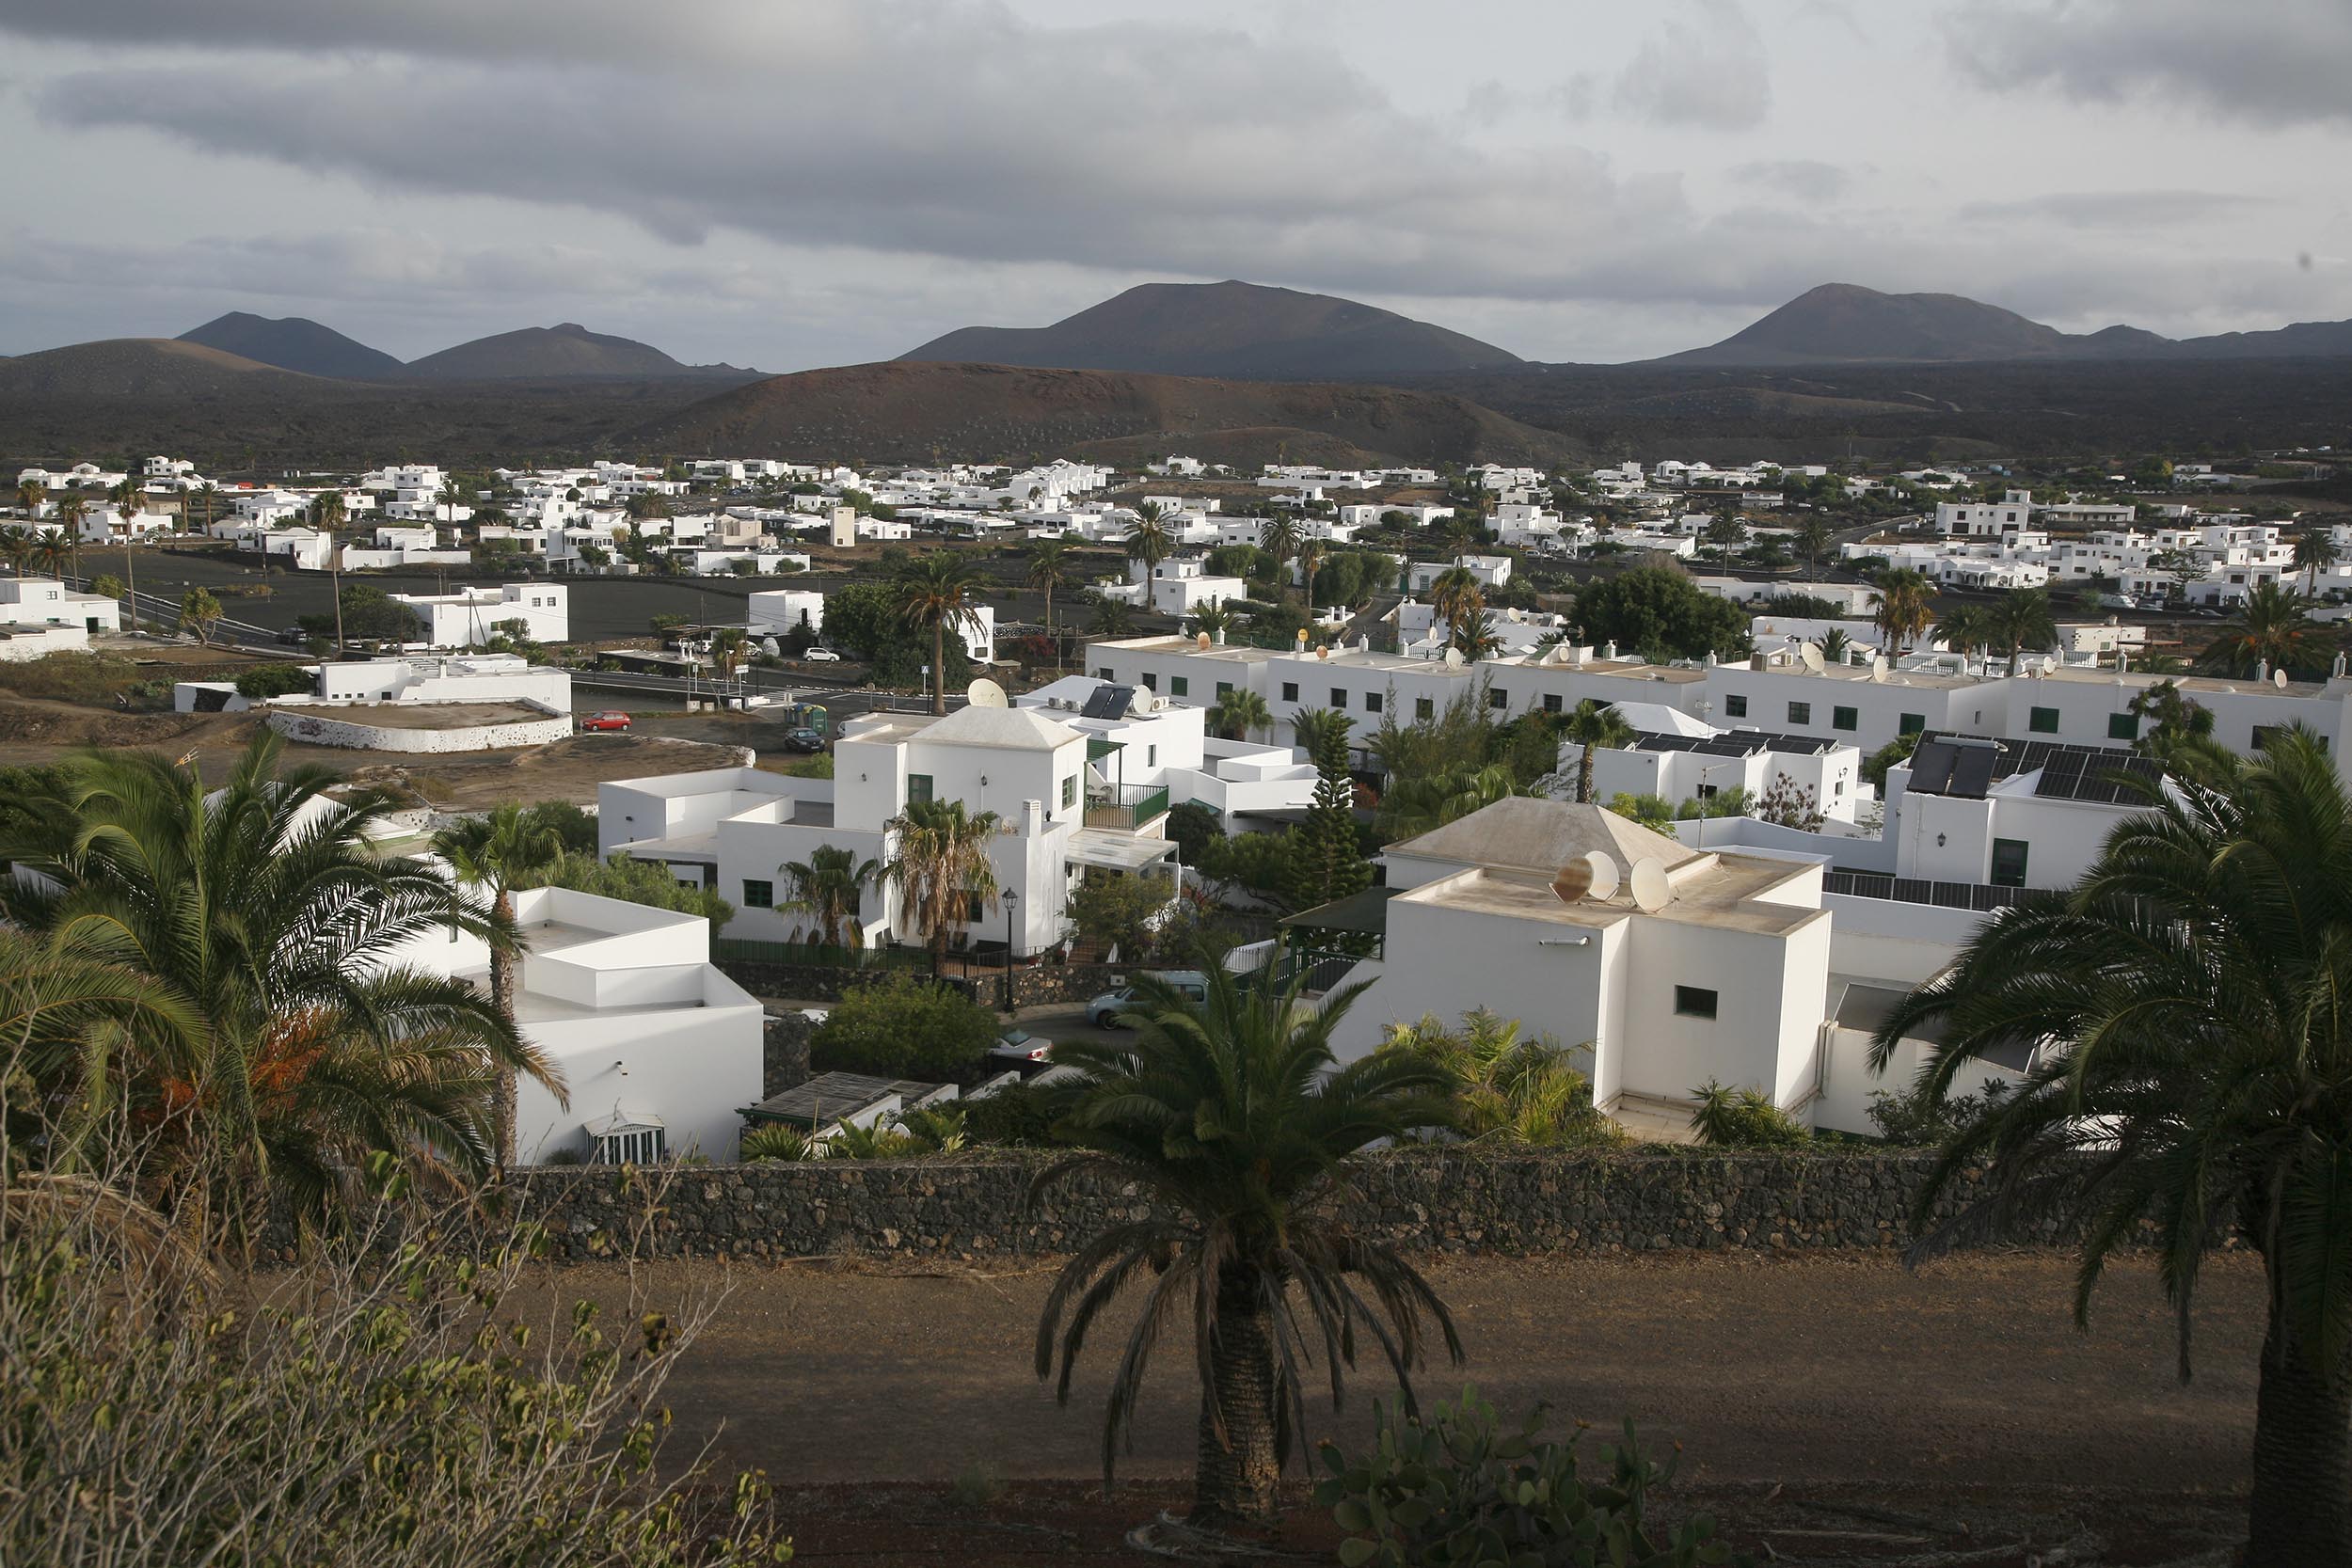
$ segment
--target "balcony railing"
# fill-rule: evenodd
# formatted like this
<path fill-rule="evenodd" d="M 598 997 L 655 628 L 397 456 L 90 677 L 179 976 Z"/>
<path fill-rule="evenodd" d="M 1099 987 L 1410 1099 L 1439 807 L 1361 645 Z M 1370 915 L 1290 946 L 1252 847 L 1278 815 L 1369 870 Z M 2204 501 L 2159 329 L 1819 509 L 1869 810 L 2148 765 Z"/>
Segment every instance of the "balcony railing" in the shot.
<path fill-rule="evenodd" d="M 1089 790 L 1084 817 L 1084 826 L 1134 832 L 1167 814 L 1169 808 L 1169 791 L 1165 784 L 1157 786 L 1098 786 Z"/>

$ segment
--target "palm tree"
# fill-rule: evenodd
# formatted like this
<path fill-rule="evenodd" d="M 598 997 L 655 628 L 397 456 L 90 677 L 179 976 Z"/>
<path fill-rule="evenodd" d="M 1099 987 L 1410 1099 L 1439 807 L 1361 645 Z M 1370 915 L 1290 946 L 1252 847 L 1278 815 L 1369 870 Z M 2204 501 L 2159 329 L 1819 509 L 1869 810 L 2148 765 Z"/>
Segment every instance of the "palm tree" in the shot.
<path fill-rule="evenodd" d="M 1719 550 L 1719 563 L 1727 569 L 1732 551 L 1746 545 L 1747 530 L 1736 510 L 1726 510 L 1708 521 L 1705 531 L 1705 542 L 1717 546 Z"/>
<path fill-rule="evenodd" d="M 345 647 L 340 578 L 340 550 L 333 534 L 345 515 L 345 501 L 341 490 L 328 490 L 316 497 L 310 505 L 310 520 L 313 528 L 326 538 L 326 555 L 330 573 L 330 587 L 335 615 L 335 643 L 339 656 Z"/>
<path fill-rule="evenodd" d="M 1261 531 L 1259 546 L 1275 559 L 1277 584 L 1286 584 L 1288 579 L 1283 568 L 1297 550 L 1302 536 L 1299 521 L 1294 513 L 1279 512 L 1266 520 Z"/>
<path fill-rule="evenodd" d="M 712 662 L 718 678 L 723 684 L 734 681 L 744 663 L 748 661 L 752 649 L 749 633 L 742 628 L 721 628 L 713 632 L 710 639 Z"/>
<path fill-rule="evenodd" d="M 1329 708 L 1303 707 L 1294 711 L 1289 721 L 1295 746 L 1312 759 L 1324 754 L 1326 747 L 1335 743 L 1343 747 L 1355 721 L 1350 716 Z"/>
<path fill-rule="evenodd" d="M 2007 657 L 2010 675 L 2017 674 L 2020 653 L 2028 646 L 2048 646 L 2057 641 L 2057 628 L 2047 588 L 2023 588 L 2007 591 L 1992 609 L 1989 621 L 1993 644 Z"/>
<path fill-rule="evenodd" d="M 1493 612 L 1485 608 L 1482 601 L 1454 626 L 1450 645 L 1469 662 L 1494 657 L 1502 651 L 1502 645 Z"/>
<path fill-rule="evenodd" d="M 128 626 L 135 631 L 139 621 L 134 549 L 135 536 L 135 520 L 140 515 L 142 489 L 135 481 L 126 478 L 115 492 L 116 512 L 122 521 L 126 568 L 126 604 L 128 608 Z"/>
<path fill-rule="evenodd" d="M 1874 622 L 1888 642 L 1890 655 L 1897 657 L 1934 621 L 1931 608 L 1932 587 L 1924 575 L 1914 569 L 1897 568 L 1880 574 L 1871 602 Z"/>
<path fill-rule="evenodd" d="M 1167 514 L 1159 503 L 1147 500 L 1136 506 L 1136 520 L 1125 537 L 1125 549 L 1129 560 L 1141 560 L 1147 581 L 1157 564 L 1171 553 L 1173 543 L 1171 532 L 1165 520 Z"/>
<path fill-rule="evenodd" d="M 20 509 L 29 517 L 36 515 L 48 498 L 48 488 L 44 480 L 24 479 L 19 482 L 17 488 L 17 499 Z"/>
<path fill-rule="evenodd" d="M 26 563 L 47 575 L 60 577 L 65 571 L 70 560 L 69 547 L 63 536 L 57 533 L 45 533 L 36 538 L 26 550 Z"/>
<path fill-rule="evenodd" d="M 1044 597 L 1044 625 L 1049 639 L 1054 635 L 1054 596 L 1057 588 L 1067 586 L 1076 578 L 1071 559 L 1072 546 L 1067 539 L 1040 539 L 1029 546 L 1026 582 L 1029 587 L 1042 591 Z"/>
<path fill-rule="evenodd" d="M 0 530 L 0 560 L 6 560 L 13 576 L 23 577 L 27 563 L 35 552 L 38 541 L 32 531 L 22 526 L 10 526 Z"/>
<path fill-rule="evenodd" d="M 2308 615 L 2306 602 L 2292 589 L 2273 583 L 2257 583 L 2250 588 L 2246 600 L 2198 660 L 2200 670 L 2248 678 L 2265 661 L 2272 672 L 2296 668 L 2309 669 L 2322 663 L 2326 653 L 2321 627 Z"/>
<path fill-rule="evenodd" d="M 860 860 L 851 849 L 822 845 L 811 852 L 808 861 L 786 863 L 778 868 L 788 887 L 786 908 L 807 914 L 814 920 L 820 946 L 857 949 L 864 945 L 864 930 L 860 920 L 864 893 L 882 875 L 882 863 L 874 859 Z"/>
<path fill-rule="evenodd" d="M 1207 715 L 1209 724 L 1221 735 L 1231 739 L 1247 740 L 1253 732 L 1270 729 L 1274 721 L 1263 696 L 1249 688 L 1237 686 L 1222 695 Z"/>
<path fill-rule="evenodd" d="M 1903 1037 L 1939 1039 L 1919 1084 L 1945 1094 L 1972 1061 L 2010 1041 L 2047 1041 L 2021 1087 L 1988 1105 L 1946 1148 L 1920 1199 L 1919 1225 L 1962 1170 L 1990 1166 L 1989 1198 L 1922 1238 L 1922 1251 L 1994 1228 L 2012 1217 L 2058 1213 L 2079 1224 L 2083 1252 L 2075 1302 L 2079 1322 L 2109 1254 L 2147 1235 L 2159 1253 L 2158 1277 L 2179 1315 L 2181 1375 L 2188 1375 L 2188 1315 L 2208 1250 L 2232 1231 L 2264 1261 L 2269 1316 L 2255 1411 L 2249 1568 L 2352 1561 L 2352 1037 L 2342 999 L 2352 992 L 2352 799 L 2316 737 L 2297 729 L 2213 784 L 2188 784 L 2118 827 L 2072 893 L 2036 895 L 1983 926 L 1952 969 L 1915 992 L 1883 1022 L 1873 1048 L 1881 1067 Z"/>
<path fill-rule="evenodd" d="M 1592 802 L 1595 756 L 1601 749 L 1621 749 L 1633 743 L 1638 734 L 1612 705 L 1604 705 L 1593 699 L 1584 699 L 1571 711 L 1561 730 L 1565 738 L 1578 742 L 1583 748 L 1578 764 L 1576 800 L 1580 804 Z"/>
<path fill-rule="evenodd" d="M 39 875 L 0 881 L 0 912 L 65 957 L 121 964 L 150 976 L 202 1025 L 196 1035 L 135 1031 L 87 1063 L 87 1091 L 121 1105 L 149 1132 L 146 1191 L 199 1236 L 248 1235 L 275 1199 L 309 1221 L 327 1216 L 338 1190 L 367 1154 L 383 1150 L 424 1170 L 469 1177 L 487 1164 L 493 1074 L 517 1068 L 561 1092 L 557 1072 L 492 1004 L 462 981 L 428 975 L 400 961 L 405 946 L 453 929 L 499 942 L 512 938 L 493 914 L 453 899 L 451 882 L 430 863 L 376 853 L 373 837 L 392 806 L 373 794 L 340 802 L 326 793 L 339 779 L 322 769 L 281 770 L 283 741 L 264 731 L 214 789 L 190 760 L 140 752 L 88 752 L 65 763 L 0 846 L 0 854 Z"/>
<path fill-rule="evenodd" d="M 1994 611 L 1988 606 L 1963 603 L 1952 606 L 1939 614 L 1935 623 L 1936 631 L 1950 651 L 1963 656 L 1991 645 L 1995 639 Z"/>
<path fill-rule="evenodd" d="M 1127 637 L 1133 630 L 1134 609 L 1123 600 L 1098 594 L 1092 596 L 1092 633 L 1096 638 L 1114 639 Z"/>
<path fill-rule="evenodd" d="M 886 826 L 896 839 L 880 875 L 899 895 L 901 906 L 930 949 L 934 974 L 943 966 L 950 926 L 969 921 L 974 901 L 984 907 L 996 902 L 997 882 L 988 850 L 1001 825 L 994 812 L 968 815 L 962 800 L 912 801 Z"/>
<path fill-rule="evenodd" d="M 1391 775 L 1378 803 L 1375 822 L 1383 837 L 1391 842 L 1436 829 L 1521 791 L 1509 767 L 1498 764 L 1478 767 L 1464 765 L 1429 771 Z"/>
<path fill-rule="evenodd" d="M 71 562 L 72 577 L 78 580 L 80 577 L 78 553 L 82 526 L 89 512 L 88 499 L 78 491 L 68 489 L 57 502 L 56 513 L 61 533 Z"/>
<path fill-rule="evenodd" d="M 1818 566 L 1834 543 L 1833 533 L 1826 522 L 1818 515 L 1807 518 L 1797 531 L 1794 541 L 1799 554 L 1811 565 Z"/>
<path fill-rule="evenodd" d="M 1066 1111 L 1056 1132 L 1085 1151 L 1041 1173 L 1033 1192 L 1078 1174 L 1136 1185 L 1154 1199 L 1143 1217 L 1113 1223 L 1079 1246 L 1058 1276 L 1041 1312 L 1034 1362 L 1041 1380 L 1057 1371 L 1057 1399 L 1065 1403 L 1085 1338 L 1124 1287 L 1138 1282 L 1146 1292 L 1109 1392 L 1101 1450 L 1106 1484 L 1138 1402 L 1151 1353 L 1161 1337 L 1188 1323 L 1201 1386 L 1192 1526 L 1211 1530 L 1273 1514 L 1279 1473 L 1305 1433 L 1305 1377 L 1319 1348 L 1337 1402 L 1361 1330 L 1377 1339 L 1411 1405 L 1409 1373 L 1424 1360 L 1424 1315 L 1455 1362 L 1462 1353 L 1449 1312 L 1424 1278 L 1390 1245 L 1357 1235 L 1338 1212 L 1359 1155 L 1371 1145 L 1446 1123 L 1452 1082 L 1439 1065 L 1411 1053 L 1380 1052 L 1338 1067 L 1329 1037 L 1361 987 L 1307 1003 L 1298 978 L 1278 985 L 1270 964 L 1251 986 L 1212 960 L 1205 997 L 1196 1004 L 1150 974 L 1137 977 L 1132 1040 L 1058 1045 L 1055 1063 L 1076 1076 L 1057 1096 Z"/>
<path fill-rule="evenodd" d="M 1311 611 L 1315 602 L 1314 594 L 1315 581 L 1326 552 L 1326 542 L 1318 536 L 1309 535 L 1300 540 L 1295 549 L 1300 578 L 1300 589 L 1303 604 Z"/>
<path fill-rule="evenodd" d="M 202 504 L 202 515 L 203 531 L 209 535 L 210 527 L 213 521 L 218 495 L 218 486 L 210 481 L 197 488 L 196 494 Z"/>
<path fill-rule="evenodd" d="M 1851 640 L 1843 628 L 1833 626 L 1823 637 L 1820 647 L 1824 661 L 1833 666 L 1846 664 L 1852 650 Z"/>
<path fill-rule="evenodd" d="M 1237 620 L 1236 614 L 1224 607 L 1222 601 L 1207 600 L 1196 607 L 1190 616 L 1189 630 L 1196 635 L 1208 635 L 1214 640 L 1219 639 L 1232 627 Z"/>
<path fill-rule="evenodd" d="M 1611 1121 L 1592 1108 L 1589 1080 L 1573 1066 L 1571 1052 L 1550 1037 L 1521 1037 L 1522 1024 L 1482 1006 L 1463 1015 L 1459 1029 L 1450 1029 L 1430 1014 L 1415 1024 L 1392 1024 L 1384 1049 L 1421 1053 L 1436 1062 L 1456 1084 L 1454 1119 L 1447 1132 L 1465 1142 L 1522 1148 L 1551 1148 L 1615 1141 Z"/>
<path fill-rule="evenodd" d="M 2296 533 L 2294 544 L 2294 565 L 2305 574 L 2305 594 L 2307 597 L 2315 595 L 2317 574 L 2337 564 L 2340 555 L 2329 531 L 2317 526 L 2307 526 Z"/>
<path fill-rule="evenodd" d="M 436 493 L 437 510 L 443 519 L 456 524 L 455 512 L 465 499 L 465 492 L 461 489 L 453 476 L 445 481 Z"/>
<path fill-rule="evenodd" d="M 893 588 L 900 617 L 915 628 L 930 630 L 932 643 L 931 674 L 932 713 L 946 715 L 946 639 L 951 631 L 960 637 L 978 630 L 977 608 L 984 581 L 966 555 L 957 551 L 940 550 L 904 567 Z"/>
<path fill-rule="evenodd" d="M 447 862 L 458 885 L 485 889 L 499 926 L 511 928 L 514 922 L 513 889 L 541 882 L 560 865 L 564 851 L 558 832 L 515 801 L 501 804 L 485 816 L 469 817 L 441 831 L 434 839 L 434 850 Z M 512 1067 L 500 1070 L 493 1092 L 493 1174 L 501 1179 L 515 1158 L 516 1088 Z M 492 1004 L 511 1027 L 514 1022 L 516 947 L 500 942 L 491 948 L 490 976 Z"/>
<path fill-rule="evenodd" d="M 1430 583 L 1431 607 L 1436 616 L 1446 623 L 1450 631 L 1484 606 L 1483 591 L 1478 578 L 1468 567 L 1457 564 L 1437 574 Z"/>
<path fill-rule="evenodd" d="M 183 597 L 180 611 L 180 621 L 183 628 L 193 633 L 200 645 L 208 645 L 211 635 L 224 616 L 224 611 L 216 596 L 208 589 L 199 586 L 190 588 Z"/>

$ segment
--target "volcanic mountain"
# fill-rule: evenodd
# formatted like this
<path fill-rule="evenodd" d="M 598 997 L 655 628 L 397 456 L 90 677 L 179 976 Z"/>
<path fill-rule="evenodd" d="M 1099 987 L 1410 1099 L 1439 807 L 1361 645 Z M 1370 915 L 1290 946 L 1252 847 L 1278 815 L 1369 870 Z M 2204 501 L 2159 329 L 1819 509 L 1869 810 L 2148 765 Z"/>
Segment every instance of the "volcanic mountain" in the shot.
<path fill-rule="evenodd" d="M 401 360 L 302 316 L 274 319 L 233 310 L 181 335 L 177 341 L 202 345 L 265 365 L 310 375 L 355 380 L 374 380 L 399 377 L 405 369 Z"/>
<path fill-rule="evenodd" d="M 2177 340 L 2120 324 L 2090 334 L 2070 334 L 1994 306 L 1959 295 L 1936 293 L 1889 294 L 1851 284 L 1822 284 L 1718 343 L 1663 357 L 1654 364 L 1702 367 L 1778 367 L 1863 363 L 1992 361 L 2032 359 L 2184 359 L 2300 357 L 2352 355 L 2352 322 L 2300 323 L 2276 330 Z"/>
<path fill-rule="evenodd" d="M 403 373 L 409 378 L 442 380 L 513 380 L 583 377 L 644 379 L 696 376 L 744 377 L 757 373 L 727 365 L 695 366 L 684 364 L 647 343 L 593 332 L 576 323 L 564 323 L 552 327 L 523 328 L 465 342 L 408 363 Z"/>
<path fill-rule="evenodd" d="M 901 355 L 900 359 L 1087 369 L 1175 375 L 1278 380 L 1365 380 L 1395 375 L 1513 366 L 1523 362 L 1507 351 L 1438 326 L 1347 299 L 1230 280 L 1216 284 L 1142 284 L 1045 328 L 964 327 Z"/>
<path fill-rule="evenodd" d="M 1241 466 L 1277 459 L 1352 467 L 1373 462 L 1494 462 L 1555 467 L 1587 458 L 1580 442 L 1522 424 L 1457 396 L 1371 386 L 1187 378 L 1114 372 L 901 360 L 799 372 L 724 391 L 638 427 L 628 437 L 647 448 L 801 458 L 853 453 L 860 461 L 927 461 L 939 451 L 1003 462 L 1060 453 L 1130 464 L 1174 451 Z"/>

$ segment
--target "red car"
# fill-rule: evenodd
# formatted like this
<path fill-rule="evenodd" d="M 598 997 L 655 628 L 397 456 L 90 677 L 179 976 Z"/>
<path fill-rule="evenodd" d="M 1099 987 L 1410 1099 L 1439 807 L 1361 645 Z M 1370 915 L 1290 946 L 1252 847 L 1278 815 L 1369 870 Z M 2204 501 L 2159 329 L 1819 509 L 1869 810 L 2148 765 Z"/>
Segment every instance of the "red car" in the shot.
<path fill-rule="evenodd" d="M 588 715 L 580 721 L 580 727 L 582 732 L 625 732 L 629 729 L 631 721 L 629 713 L 616 710 L 606 710 Z"/>

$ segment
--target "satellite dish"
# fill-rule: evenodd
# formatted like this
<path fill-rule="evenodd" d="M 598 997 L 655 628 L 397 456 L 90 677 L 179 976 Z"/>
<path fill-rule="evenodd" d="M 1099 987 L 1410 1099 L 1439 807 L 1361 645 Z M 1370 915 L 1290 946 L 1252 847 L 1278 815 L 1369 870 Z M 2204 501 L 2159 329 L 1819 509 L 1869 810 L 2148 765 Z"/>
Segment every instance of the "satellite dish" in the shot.
<path fill-rule="evenodd" d="M 1009 706 L 1009 700 L 1002 687 L 992 679 L 981 677 L 969 682 L 966 693 L 969 705 L 976 707 L 1004 708 Z"/>
<path fill-rule="evenodd" d="M 1808 641 L 1800 643 L 1798 650 L 1800 659 L 1807 670 L 1816 673 L 1823 673 L 1827 665 L 1820 646 Z"/>
<path fill-rule="evenodd" d="M 1446 667 L 1450 669 L 1463 668 L 1465 662 L 1459 649 L 1448 645 L 1444 652 L 1443 659 Z"/>
<path fill-rule="evenodd" d="M 1549 885 L 1556 896 L 1565 904 L 1574 904 L 1580 901 L 1593 886 L 1593 870 L 1586 858 L 1581 857 L 1570 860 L 1562 865 Z"/>
<path fill-rule="evenodd" d="M 780 656 L 780 645 L 775 638 L 768 637 L 761 640 L 760 648 L 763 657 L 775 657 Z"/>
<path fill-rule="evenodd" d="M 1196 637 L 1196 645 L 1199 649 L 1207 650 L 1213 646 L 1211 634 L 1204 630 L 1198 633 Z"/>
<path fill-rule="evenodd" d="M 1593 850 L 1581 858 L 1590 870 L 1590 896 L 1605 900 L 1617 891 L 1620 881 L 1620 874 L 1616 862 L 1605 853 Z"/>
<path fill-rule="evenodd" d="M 1327 659 L 1329 656 L 1329 649 L 1328 644 L 1317 647 L 1315 651 L 1318 659 Z"/>
<path fill-rule="evenodd" d="M 1153 699 L 1152 691 L 1143 687 L 1137 686 L 1129 689 L 1128 711 L 1131 715 L 1145 715 L 1152 711 Z"/>
<path fill-rule="evenodd" d="M 1874 681 L 1883 680 L 1889 670 L 1889 662 L 1883 654 L 1873 654 L 1869 663 L 1870 678 Z"/>
<path fill-rule="evenodd" d="M 2274 685 L 2280 689 L 2285 689 L 2290 682 L 2287 672 L 2282 668 L 2274 673 L 2272 679 Z"/>
<path fill-rule="evenodd" d="M 1631 869 L 1630 883 L 1633 901 L 1644 912 L 1654 913 L 1663 909 L 1671 899 L 1671 889 L 1663 863 L 1655 856 L 1645 856 L 1635 862 Z"/>

